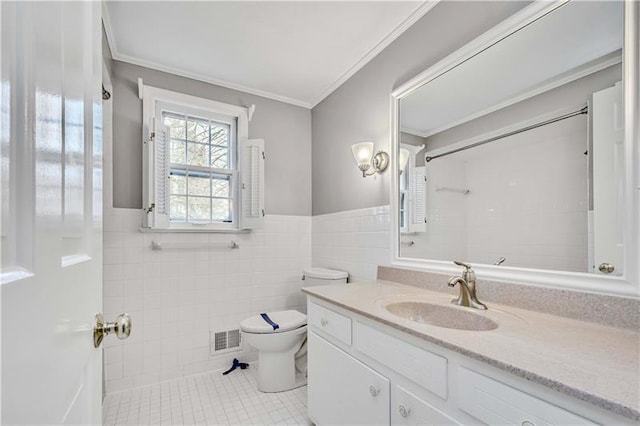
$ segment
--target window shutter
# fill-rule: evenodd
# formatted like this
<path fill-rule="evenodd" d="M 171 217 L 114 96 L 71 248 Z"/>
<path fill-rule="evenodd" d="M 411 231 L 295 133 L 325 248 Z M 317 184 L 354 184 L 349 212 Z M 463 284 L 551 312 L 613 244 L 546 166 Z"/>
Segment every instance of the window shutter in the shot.
<path fill-rule="evenodd" d="M 422 167 L 416 167 L 412 169 L 412 174 L 410 177 L 410 215 L 409 232 L 426 232 L 426 183 L 425 179 L 426 173 L 426 167 Z"/>
<path fill-rule="evenodd" d="M 152 228 L 161 227 L 166 227 L 169 225 L 168 214 L 168 196 L 167 192 L 169 172 L 168 152 L 169 134 L 169 129 L 165 126 L 158 126 L 154 117 L 149 124 L 148 129 L 148 135 L 144 144 L 144 154 L 143 174 L 145 180 L 143 188 L 143 205 L 145 222 L 144 226 Z"/>
<path fill-rule="evenodd" d="M 155 150 L 154 157 L 155 163 L 154 172 L 155 170 L 154 183 L 155 198 L 154 219 L 155 227 L 169 227 L 169 183 L 170 171 L 169 167 L 170 137 L 170 131 L 168 126 L 160 125 L 156 125 L 156 132 L 153 145 Z"/>
<path fill-rule="evenodd" d="M 240 176 L 241 205 L 240 216 L 240 229 L 255 229 L 262 228 L 265 213 L 264 208 L 264 166 L 265 162 L 264 153 L 264 140 L 260 139 L 243 139 L 239 141 Z"/>

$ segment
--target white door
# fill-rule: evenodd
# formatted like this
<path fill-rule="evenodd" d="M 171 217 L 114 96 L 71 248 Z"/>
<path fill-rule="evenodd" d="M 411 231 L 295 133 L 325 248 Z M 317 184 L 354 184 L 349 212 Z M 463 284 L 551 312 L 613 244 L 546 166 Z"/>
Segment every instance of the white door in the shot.
<path fill-rule="evenodd" d="M 102 353 L 93 343 L 94 316 L 102 309 L 102 200 L 101 37 L 101 2 L 1 2 L 2 36 L 1 102 L 2 256 L 1 262 L 2 424 L 101 424 L 102 377 L 101 368 Z"/>
<path fill-rule="evenodd" d="M 623 202 L 624 154 L 623 109 L 622 83 L 616 85 L 593 94 L 592 110 L 593 172 L 593 229 L 594 272 L 615 275 L 623 275 L 623 237 L 622 228 L 624 208 Z"/>

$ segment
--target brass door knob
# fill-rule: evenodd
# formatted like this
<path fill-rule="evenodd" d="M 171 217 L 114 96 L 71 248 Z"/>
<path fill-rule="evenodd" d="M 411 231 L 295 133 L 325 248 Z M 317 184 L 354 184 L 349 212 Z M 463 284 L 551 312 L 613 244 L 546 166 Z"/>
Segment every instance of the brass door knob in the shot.
<path fill-rule="evenodd" d="M 607 263 L 601 263 L 598 268 L 600 272 L 608 274 L 612 273 L 615 269 L 614 265 Z"/>
<path fill-rule="evenodd" d="M 102 314 L 96 314 L 93 332 L 94 342 L 94 347 L 98 349 L 105 335 L 113 333 L 121 340 L 128 338 L 131 333 L 132 323 L 128 314 L 124 313 L 118 316 L 115 322 L 105 322 Z"/>

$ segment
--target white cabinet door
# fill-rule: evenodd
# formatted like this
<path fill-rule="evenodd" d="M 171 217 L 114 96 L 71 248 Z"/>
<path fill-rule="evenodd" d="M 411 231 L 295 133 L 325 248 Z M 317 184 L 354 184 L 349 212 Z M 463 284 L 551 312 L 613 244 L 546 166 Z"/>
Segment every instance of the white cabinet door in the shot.
<path fill-rule="evenodd" d="M 102 201 L 101 38 L 101 4 L 97 2 L 1 2 L 2 47 L 0 144 L 1 148 L 2 237 L 0 281 L 2 308 L 2 424 L 101 424 L 101 349 L 94 348 L 92 330 L 95 316 L 102 308 Z"/>
<path fill-rule="evenodd" d="M 370 425 L 388 425 L 390 421 L 389 413 L 390 393 L 389 381 L 384 377 L 311 331 L 308 337 L 309 346 L 308 357 L 308 410 L 311 420 L 318 425 L 347 425 L 351 424 Z"/>
<path fill-rule="evenodd" d="M 400 386 L 396 386 L 393 391 L 391 409 L 391 425 L 423 425 L 427 426 L 456 425 L 461 425 L 450 417 L 430 404 L 409 391 Z"/>

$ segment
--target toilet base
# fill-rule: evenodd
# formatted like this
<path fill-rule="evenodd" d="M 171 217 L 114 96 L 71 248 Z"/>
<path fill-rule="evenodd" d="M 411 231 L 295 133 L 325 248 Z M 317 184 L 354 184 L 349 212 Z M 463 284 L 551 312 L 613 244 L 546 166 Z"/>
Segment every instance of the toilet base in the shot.
<path fill-rule="evenodd" d="M 279 388 L 276 390 L 268 390 L 266 389 L 273 389 L 272 385 L 265 388 L 262 388 L 259 381 L 258 384 L 258 391 L 265 393 L 274 393 L 283 392 L 299 388 L 307 385 L 307 379 L 306 375 L 301 373 L 296 373 L 296 379 L 294 383 L 283 388 Z M 258 366 L 258 372 L 260 369 Z"/>
<path fill-rule="evenodd" d="M 297 388 L 306 384 L 306 375 L 298 372 L 295 367 L 295 355 L 298 349 L 297 346 L 283 354 L 282 352 L 273 352 L 259 351 L 257 382 L 258 390 L 267 393 L 281 392 Z"/>

